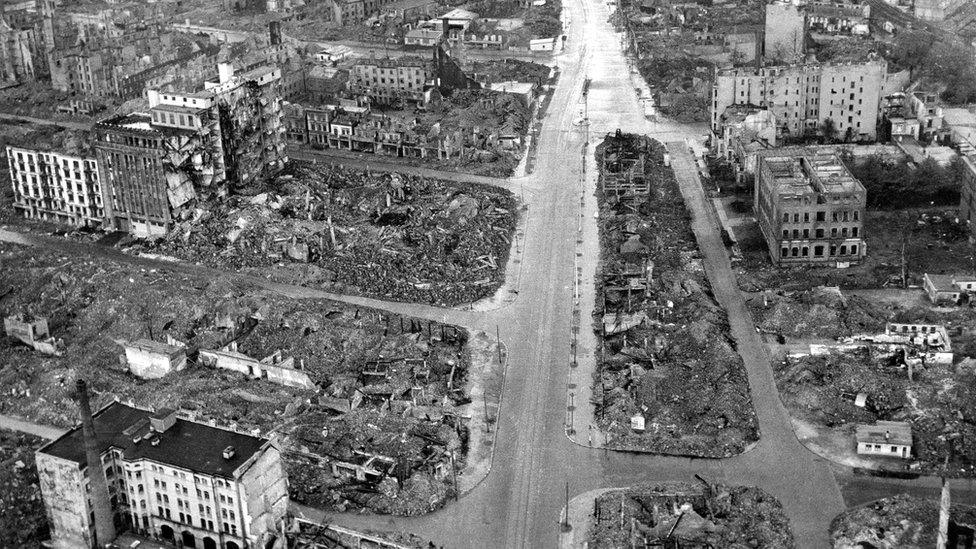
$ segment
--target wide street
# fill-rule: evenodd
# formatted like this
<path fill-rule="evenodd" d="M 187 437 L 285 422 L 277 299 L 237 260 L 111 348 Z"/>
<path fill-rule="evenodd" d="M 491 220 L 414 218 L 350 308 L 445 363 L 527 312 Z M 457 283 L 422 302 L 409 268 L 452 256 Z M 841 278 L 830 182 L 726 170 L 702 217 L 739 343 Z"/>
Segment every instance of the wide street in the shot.
<path fill-rule="evenodd" d="M 874 497 L 905 490 L 932 491 L 931 483 L 902 483 L 859 477 L 812 454 L 797 441 L 775 387 L 765 346 L 758 336 L 738 288 L 713 214 L 707 202 L 686 140 L 701 140 L 703 128 L 646 120 L 629 68 L 620 48 L 620 38 L 608 22 L 608 6 L 595 0 L 564 0 L 564 19 L 568 27 L 567 51 L 556 56 L 562 74 L 539 137 L 538 156 L 533 173 L 525 178 L 494 183 L 522 189 L 527 206 L 519 278 L 512 284 L 518 297 L 486 310 L 450 309 L 341 296 L 244 277 L 247 281 L 297 297 L 326 297 L 449 322 L 490 333 L 498 329 L 507 347 L 508 363 L 491 471 L 482 483 L 443 510 L 420 517 L 394 517 L 363 514 L 329 515 L 313 509 L 295 507 L 309 518 L 370 530 L 406 530 L 450 548 L 473 547 L 536 548 L 557 546 L 560 518 L 568 487 L 570 496 L 600 488 L 670 480 L 691 481 L 696 473 L 716 482 L 757 485 L 778 498 L 786 508 L 799 548 L 827 548 L 829 521 L 846 507 L 843 494 L 869 493 Z M 615 452 L 583 446 L 567 438 L 565 427 L 567 391 L 580 389 L 568 386 L 572 353 L 576 264 L 592 265 L 597 253 L 593 215 L 581 215 L 581 194 L 591 209 L 596 179 L 592 167 L 584 173 L 584 151 L 592 155 L 593 146 L 615 129 L 646 134 L 667 144 L 683 195 L 693 215 L 693 225 L 716 299 L 726 308 L 737 347 L 744 360 L 761 431 L 759 445 L 740 456 L 722 460 L 701 460 Z M 28 236 L 21 243 L 58 247 L 70 253 L 91 253 L 96 246 Z M 127 256 L 105 249 L 113 258 L 168 268 L 197 269 L 221 276 L 202 267 Z M 591 78 L 586 111 L 591 124 L 580 124 L 583 82 Z M 592 311 L 585 306 L 579 316 L 583 331 L 588 329 Z M 576 399 L 577 414 L 589 413 L 585 399 Z M 17 240 L 17 236 L 0 231 L 0 240 Z M 960 484 L 959 489 L 972 495 L 971 483 Z M 581 273 L 589 281 L 593 270 Z"/>

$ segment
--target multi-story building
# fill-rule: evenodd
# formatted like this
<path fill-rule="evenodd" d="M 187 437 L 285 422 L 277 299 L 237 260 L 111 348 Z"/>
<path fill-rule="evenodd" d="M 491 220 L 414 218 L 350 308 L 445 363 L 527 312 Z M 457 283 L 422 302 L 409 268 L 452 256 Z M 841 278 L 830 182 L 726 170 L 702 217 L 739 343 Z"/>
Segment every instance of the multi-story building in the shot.
<path fill-rule="evenodd" d="M 42 151 L 8 146 L 6 150 L 14 196 L 13 207 L 28 218 L 62 222 L 77 226 L 99 226 L 103 221 L 102 192 L 96 159 L 48 151 Z"/>
<path fill-rule="evenodd" d="M 236 76 L 230 64 L 220 64 L 218 81 L 204 83 L 204 91 L 180 92 L 149 91 L 151 113 L 114 117 L 95 125 L 97 155 L 104 181 L 103 188 L 106 224 L 114 229 L 128 231 L 140 236 L 158 236 L 166 233 L 179 213 L 201 195 L 221 195 L 230 188 L 242 186 L 282 168 L 286 159 L 279 87 L 281 72 L 278 68 L 261 67 Z"/>
<path fill-rule="evenodd" d="M 866 200 L 866 191 L 859 181 L 852 176 L 836 154 L 797 154 L 786 156 L 771 155 L 758 157 L 755 187 L 754 210 L 773 262 L 780 265 L 801 264 L 831 264 L 843 266 L 859 262 L 866 254 L 866 247 L 863 237 L 863 222 Z"/>
<path fill-rule="evenodd" d="M 767 108 L 776 117 L 781 133 L 795 136 L 822 134 L 825 127 L 831 127 L 835 138 L 850 141 L 867 141 L 875 139 L 881 98 L 889 92 L 887 65 L 883 59 L 860 63 L 791 65 L 760 68 L 742 68 L 717 70 L 713 87 L 711 113 L 711 129 L 718 133 L 722 115 L 730 105 L 753 105 Z"/>
<path fill-rule="evenodd" d="M 966 4 L 966 0 L 914 0 L 913 7 L 915 16 L 919 19 L 930 21 L 943 21 L 949 15 L 961 7 Z"/>
<path fill-rule="evenodd" d="M 966 168 L 965 175 L 960 190 L 960 197 L 959 218 L 966 222 L 971 232 L 976 236 L 976 163 L 968 156 L 961 156 Z"/>
<path fill-rule="evenodd" d="M 392 104 L 400 100 L 416 103 L 423 101 L 424 91 L 427 85 L 432 83 L 435 76 L 435 67 L 433 61 L 416 57 L 401 57 L 363 60 L 353 66 L 350 75 L 349 88 L 353 93 L 368 96 L 373 103 L 386 105 Z"/>
<path fill-rule="evenodd" d="M 94 128 L 96 139 L 96 153 L 102 179 L 102 188 L 105 223 L 106 227 L 116 230 L 127 231 L 138 236 L 160 236 L 166 234 L 173 221 L 163 169 L 166 133 L 152 127 L 150 115 L 134 114 L 114 117 L 97 123 Z"/>
<path fill-rule="evenodd" d="M 95 441 L 108 487 L 110 503 L 117 526 L 187 547 L 231 549 L 265 547 L 280 526 L 288 505 L 287 479 L 277 446 L 273 441 L 180 418 L 173 410 L 150 411 L 114 402 L 93 414 Z M 83 430 L 76 428 L 36 451 L 36 465 L 54 547 L 89 548 L 95 545 L 94 497 L 89 491 L 90 477 Z"/>
<path fill-rule="evenodd" d="M 947 129 L 943 128 L 943 104 L 938 90 L 916 90 L 908 94 L 911 110 L 918 122 L 919 130 L 919 138 L 927 140 L 939 139 L 947 133 Z"/>

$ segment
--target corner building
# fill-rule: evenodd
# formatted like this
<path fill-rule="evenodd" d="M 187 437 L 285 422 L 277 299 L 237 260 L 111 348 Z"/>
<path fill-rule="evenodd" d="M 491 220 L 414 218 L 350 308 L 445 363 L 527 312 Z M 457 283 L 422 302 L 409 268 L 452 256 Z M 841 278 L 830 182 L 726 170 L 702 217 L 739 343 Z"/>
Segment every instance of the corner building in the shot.
<path fill-rule="evenodd" d="M 758 158 L 754 207 L 758 223 L 774 264 L 782 265 L 803 264 L 831 265 L 842 267 L 857 263 L 866 256 L 866 245 L 863 239 L 863 223 L 867 193 L 862 184 L 854 178 L 836 154 L 800 154 L 788 156 L 774 156 L 775 150 L 772 154 Z"/>

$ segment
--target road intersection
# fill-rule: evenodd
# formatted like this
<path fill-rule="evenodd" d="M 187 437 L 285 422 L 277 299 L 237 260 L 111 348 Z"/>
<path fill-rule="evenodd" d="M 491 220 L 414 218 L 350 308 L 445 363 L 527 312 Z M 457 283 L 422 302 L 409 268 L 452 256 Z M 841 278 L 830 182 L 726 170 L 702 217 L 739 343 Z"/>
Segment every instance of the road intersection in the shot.
<path fill-rule="evenodd" d="M 298 298 L 328 298 L 495 333 L 496 327 L 505 343 L 509 361 L 491 471 L 487 478 L 459 500 L 434 513 L 412 518 L 356 514 L 334 515 L 296 505 L 305 517 L 370 530 L 406 530 L 448 547 L 552 547 L 558 543 L 559 519 L 568 483 L 571 496 L 600 488 L 670 480 L 691 480 L 696 473 L 715 481 L 759 486 L 783 502 L 799 547 L 826 548 L 830 520 L 846 507 L 841 487 L 879 495 L 912 489 L 929 490 L 932 486 L 859 478 L 811 453 L 797 441 L 775 386 L 766 347 L 757 334 L 740 292 L 688 145 L 701 137 L 702 127 L 647 120 L 635 89 L 635 82 L 620 47 L 620 37 L 609 24 L 608 6 L 595 0 L 563 0 L 568 39 L 566 51 L 556 57 L 562 73 L 539 136 L 537 159 L 533 172 L 524 178 L 482 182 L 522 190 L 525 204 L 523 231 L 517 280 L 508 283 L 515 298 L 502 300 L 489 307 L 444 308 L 339 295 L 191 265 L 136 257 L 95 245 L 0 231 L 0 240 L 54 248 L 66 253 L 94 255 L 138 264 L 233 278 Z M 574 331 L 590 330 L 593 267 L 598 256 L 593 203 L 596 180 L 591 146 L 615 129 L 648 135 L 667 144 L 683 197 L 693 215 L 693 226 L 716 299 L 728 312 L 731 329 L 746 368 L 761 431 L 760 443 L 742 455 L 720 461 L 616 452 L 587 447 L 585 437 L 568 438 L 566 424 L 567 393 L 581 391 L 589 381 L 580 375 L 570 379 Z M 581 338 L 577 360 L 592 361 L 593 339 Z M 585 79 L 590 79 L 585 108 L 590 123 L 579 124 Z M 584 426 L 589 404 L 584 394 L 574 400 Z M 575 317 L 577 283 L 584 291 Z"/>

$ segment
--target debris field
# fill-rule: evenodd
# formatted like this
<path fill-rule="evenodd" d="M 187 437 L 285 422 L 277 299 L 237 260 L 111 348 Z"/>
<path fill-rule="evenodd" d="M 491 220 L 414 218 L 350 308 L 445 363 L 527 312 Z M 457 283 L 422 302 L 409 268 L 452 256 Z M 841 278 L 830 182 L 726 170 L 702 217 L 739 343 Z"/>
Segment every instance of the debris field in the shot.
<path fill-rule="evenodd" d="M 757 547 L 786 549 L 796 546 L 789 522 L 778 500 L 757 487 L 715 484 L 670 482 L 671 483 L 641 485 L 602 493 L 594 502 L 594 517 L 588 537 L 591 548 L 644 547 L 677 547 L 692 549 L 743 547 Z"/>
<path fill-rule="evenodd" d="M 853 432 L 856 424 L 873 424 L 878 421 L 906 421 L 911 425 L 914 442 L 912 462 L 886 458 L 885 467 L 900 469 L 909 464 L 914 471 L 972 477 L 976 472 L 976 392 L 973 388 L 976 380 L 976 332 L 971 328 L 976 320 L 976 311 L 970 308 L 936 309 L 915 303 L 923 299 L 915 292 L 896 290 L 889 301 L 829 287 L 817 287 L 810 290 L 769 292 L 749 298 L 748 304 L 761 331 L 783 337 L 782 342 L 789 346 L 772 365 L 780 395 L 791 415 L 828 431 L 849 437 L 851 452 L 855 445 Z M 887 323 L 942 325 L 951 341 L 951 355 L 935 361 L 927 344 L 885 344 Z"/>
<path fill-rule="evenodd" d="M 0 429 L 0 514 L 0 538 L 4 547 L 15 547 L 27 549 L 40 548 L 42 541 L 49 538 L 45 512 L 41 497 L 37 470 L 34 464 L 34 452 L 44 444 L 44 440 L 34 436 Z"/>
<path fill-rule="evenodd" d="M 906 494 L 900 494 L 848 510 L 835 518 L 831 524 L 830 530 L 834 549 L 859 549 L 863 547 L 873 547 L 879 549 L 922 549 L 936 546 L 939 515 L 939 502 L 935 499 L 924 499 Z M 949 515 L 949 541 L 968 536 L 971 542 L 976 523 L 976 507 L 965 505 L 952 505 Z"/>
<path fill-rule="evenodd" d="M 601 342 L 593 393 L 597 423 L 607 434 L 607 445 L 614 448 L 706 457 L 726 457 L 739 453 L 758 438 L 758 428 L 745 370 L 731 338 L 726 314 L 712 295 L 686 209 L 670 166 L 665 165 L 664 146 L 646 137 L 622 134 L 608 135 L 596 152 L 601 171 L 598 192 L 601 259 L 597 277 L 596 331 Z"/>
<path fill-rule="evenodd" d="M 454 305 L 490 296 L 502 284 L 516 217 L 516 201 L 509 191 L 473 183 L 465 184 L 392 173 L 379 174 L 293 162 L 280 174 L 261 188 L 249 189 L 246 196 L 231 196 L 204 205 L 175 227 L 165 239 L 134 245 L 134 250 L 175 256 L 215 267 L 271 276 L 283 281 L 322 288 L 339 293 L 355 293 L 391 299 Z"/>
<path fill-rule="evenodd" d="M 52 338 L 61 343 L 60 356 L 42 353 L 12 337 L 0 337 L 0 412 L 63 427 L 75 425 L 78 411 L 69 394 L 76 377 L 90 380 L 96 409 L 116 398 L 147 408 L 176 407 L 187 417 L 245 431 L 279 436 L 290 473 L 292 496 L 298 501 L 329 501 L 339 509 L 363 507 L 390 513 L 415 514 L 439 507 L 453 492 L 453 467 L 464 468 L 470 403 L 466 385 L 470 354 L 464 329 L 317 299 L 290 300 L 243 283 L 133 267 L 102 259 L 80 259 L 4 243 L 0 248 L 0 317 L 45 320 Z M 137 378 L 124 345 L 145 340 L 162 347 L 167 341 L 185 360 L 171 371 L 154 380 Z M 250 375 L 221 365 L 226 358 L 279 376 Z"/>

